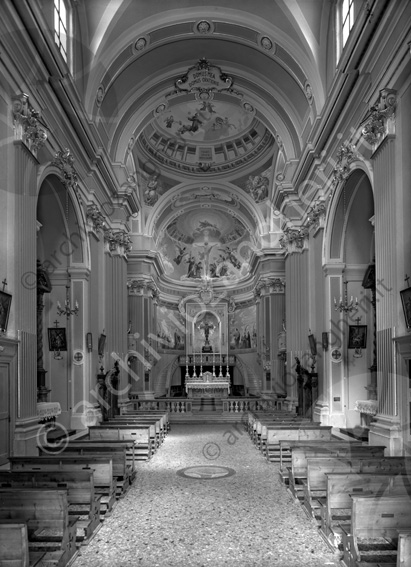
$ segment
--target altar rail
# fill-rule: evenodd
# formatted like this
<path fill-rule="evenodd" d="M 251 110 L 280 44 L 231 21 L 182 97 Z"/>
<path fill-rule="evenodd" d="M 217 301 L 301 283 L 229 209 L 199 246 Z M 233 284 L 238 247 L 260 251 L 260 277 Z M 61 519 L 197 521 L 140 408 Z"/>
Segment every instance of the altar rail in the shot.
<path fill-rule="evenodd" d="M 155 411 L 167 411 L 173 414 L 192 414 L 192 399 L 186 398 L 162 398 L 145 400 L 139 399 L 137 395 L 130 395 L 128 400 L 119 403 L 121 415 L 130 411 L 140 411 L 144 412 Z M 258 398 L 252 398 L 240 397 L 238 398 L 228 398 L 222 399 L 222 408 L 223 414 L 243 413 L 250 411 L 257 411 L 262 412 L 277 409 L 281 409 L 281 404 L 282 400 Z"/>

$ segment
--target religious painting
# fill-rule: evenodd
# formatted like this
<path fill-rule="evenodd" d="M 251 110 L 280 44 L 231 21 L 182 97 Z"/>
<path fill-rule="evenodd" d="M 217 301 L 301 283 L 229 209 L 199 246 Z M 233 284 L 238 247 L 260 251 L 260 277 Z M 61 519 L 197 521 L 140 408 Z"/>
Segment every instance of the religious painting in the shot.
<path fill-rule="evenodd" d="M 349 325 L 349 332 L 348 349 L 362 349 L 366 348 L 367 334 L 367 325 Z"/>
<path fill-rule="evenodd" d="M 6 332 L 7 328 L 10 311 L 12 296 L 4 291 L 0 291 L 0 332 Z"/>
<path fill-rule="evenodd" d="M 158 245 L 167 276 L 175 280 L 193 282 L 204 279 L 220 281 L 237 281 L 247 276 L 250 270 L 249 261 L 255 246 L 248 230 L 240 220 L 217 209 L 208 210 L 200 208 L 180 215 L 175 219 L 171 221 L 161 236 Z"/>
<path fill-rule="evenodd" d="M 240 135 L 249 128 L 254 117 L 251 113 L 247 112 L 240 104 L 234 104 L 228 101 L 207 101 L 184 102 L 176 105 L 162 113 L 156 121 L 156 125 L 168 138 L 173 137 L 182 141 L 213 142 L 226 139 L 236 135 Z"/>
<path fill-rule="evenodd" d="M 65 328 L 54 328 L 48 328 L 49 350 L 52 351 L 67 351 L 67 347 L 66 330 Z"/>
<path fill-rule="evenodd" d="M 106 336 L 105 334 L 101 334 L 99 338 L 98 345 L 98 352 L 99 356 L 103 356 L 104 354 L 105 344 L 106 340 Z"/>
<path fill-rule="evenodd" d="M 157 309 L 157 332 L 158 348 L 165 350 L 184 350 L 185 346 L 185 321 L 183 316 L 177 311 L 162 306 Z"/>
<path fill-rule="evenodd" d="M 401 297 L 404 315 L 406 327 L 409 331 L 411 328 L 411 287 L 409 287 L 404 290 L 400 291 L 400 295 Z"/>
<path fill-rule="evenodd" d="M 230 316 L 229 326 L 230 332 L 230 349 L 234 350 L 247 349 L 257 349 L 256 314 L 256 306 L 254 305 L 246 308 L 237 310 L 232 314 Z"/>

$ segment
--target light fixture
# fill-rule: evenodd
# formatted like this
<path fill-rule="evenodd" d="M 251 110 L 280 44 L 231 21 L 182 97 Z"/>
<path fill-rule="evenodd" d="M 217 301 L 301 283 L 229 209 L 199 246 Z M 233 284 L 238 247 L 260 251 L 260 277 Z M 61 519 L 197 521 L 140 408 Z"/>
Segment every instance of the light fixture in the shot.
<path fill-rule="evenodd" d="M 344 301 L 342 296 L 340 296 L 340 300 L 337 304 L 337 300 L 334 296 L 334 305 L 335 311 L 338 311 L 346 313 L 353 311 L 358 311 L 358 300 L 359 299 L 355 298 L 355 304 L 352 295 L 349 302 L 348 299 L 347 290 L 348 282 L 346 281 L 342 283 L 345 287 L 344 296 Z"/>
<path fill-rule="evenodd" d="M 79 311 L 79 306 L 77 301 L 76 300 L 74 309 L 71 308 L 71 304 L 69 296 L 70 285 L 68 283 L 66 286 L 66 298 L 64 307 L 63 308 L 58 300 L 57 303 L 57 312 L 58 316 L 66 315 L 67 318 L 71 316 L 72 315 L 77 315 Z"/>

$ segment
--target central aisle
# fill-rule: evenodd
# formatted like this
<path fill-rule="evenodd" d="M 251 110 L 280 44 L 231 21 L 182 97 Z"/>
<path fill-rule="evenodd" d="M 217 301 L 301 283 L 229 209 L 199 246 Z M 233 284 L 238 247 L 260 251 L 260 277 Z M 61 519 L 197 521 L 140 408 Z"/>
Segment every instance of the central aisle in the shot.
<path fill-rule="evenodd" d="M 307 518 L 300 505 L 296 503 L 278 479 L 278 466 L 267 462 L 254 447 L 242 425 L 238 424 L 198 425 L 172 424 L 172 428 L 165 441 L 151 461 L 139 463 L 135 482 L 124 499 L 119 501 L 113 512 L 91 542 L 81 550 L 82 554 L 75 561 L 72 567 L 174 567 L 233 566 L 248 567 L 312 567 L 335 566 L 339 564 L 318 533 L 315 524 Z M 219 478 L 187 478 L 176 473 L 181 469 L 196 465 L 227 467 L 236 471 L 233 475 Z M 219 469 L 203 469 L 204 473 L 219 474 Z"/>

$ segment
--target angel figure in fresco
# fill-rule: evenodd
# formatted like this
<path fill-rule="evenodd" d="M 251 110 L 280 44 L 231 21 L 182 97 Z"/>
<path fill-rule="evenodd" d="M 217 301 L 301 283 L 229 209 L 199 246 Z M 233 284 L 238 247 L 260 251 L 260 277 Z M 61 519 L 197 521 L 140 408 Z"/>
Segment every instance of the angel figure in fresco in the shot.
<path fill-rule="evenodd" d="M 225 248 L 223 249 L 218 249 L 225 254 L 225 258 L 224 259 L 229 261 L 235 268 L 239 269 L 241 268 L 241 264 L 232 251 L 229 247 L 230 246 L 225 246 Z"/>
<path fill-rule="evenodd" d="M 253 177 L 250 175 L 246 184 L 246 192 L 250 194 L 256 203 L 258 203 L 262 201 L 268 197 L 268 191 L 269 179 L 264 176 L 257 175 Z"/>
<path fill-rule="evenodd" d="M 186 250 L 188 248 L 185 246 L 181 246 L 177 243 L 175 243 L 176 249 L 176 256 L 173 260 L 177 265 L 181 265 L 180 264 L 183 259 L 188 253 Z"/>
<path fill-rule="evenodd" d="M 159 197 L 158 188 L 158 176 L 154 175 L 149 178 L 147 182 L 145 191 L 144 192 L 144 198 L 145 204 L 149 206 L 153 206 L 157 202 Z"/>

